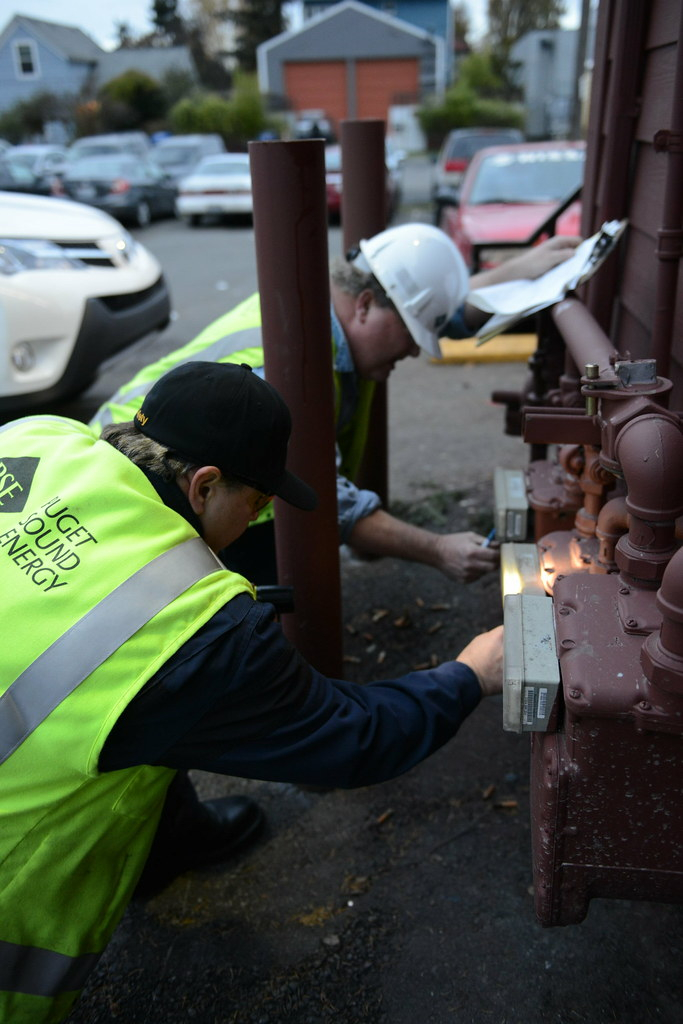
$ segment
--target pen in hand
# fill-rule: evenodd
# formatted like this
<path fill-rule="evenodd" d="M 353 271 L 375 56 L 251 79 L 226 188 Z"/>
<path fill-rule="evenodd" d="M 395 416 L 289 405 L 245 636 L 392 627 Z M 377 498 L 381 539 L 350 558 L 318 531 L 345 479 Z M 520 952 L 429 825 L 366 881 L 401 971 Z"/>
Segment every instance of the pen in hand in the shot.
<path fill-rule="evenodd" d="M 490 530 L 490 532 L 482 543 L 481 547 L 489 547 L 491 543 L 495 538 L 496 534 L 496 530 L 495 527 Z"/>

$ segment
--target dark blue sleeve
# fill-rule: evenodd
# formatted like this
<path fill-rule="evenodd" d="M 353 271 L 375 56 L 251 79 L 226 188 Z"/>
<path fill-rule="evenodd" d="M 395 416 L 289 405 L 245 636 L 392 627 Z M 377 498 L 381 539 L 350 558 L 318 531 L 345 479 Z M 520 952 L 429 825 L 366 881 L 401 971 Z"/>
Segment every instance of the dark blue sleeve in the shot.
<path fill-rule="evenodd" d="M 310 667 L 284 637 L 270 605 L 257 604 L 243 595 L 231 601 L 160 670 L 126 709 L 108 738 L 100 758 L 100 768 L 106 771 L 146 762 L 181 769 L 195 768 L 238 777 L 337 787 L 355 787 L 383 781 L 403 773 L 448 741 L 481 698 L 475 674 L 464 664 L 452 661 L 436 668 L 364 685 L 328 678 Z"/>
<path fill-rule="evenodd" d="M 440 331 L 441 336 L 456 340 L 469 338 L 476 334 L 476 330 L 467 326 L 464 313 L 465 308 L 463 303 L 456 311 L 453 316 Z"/>

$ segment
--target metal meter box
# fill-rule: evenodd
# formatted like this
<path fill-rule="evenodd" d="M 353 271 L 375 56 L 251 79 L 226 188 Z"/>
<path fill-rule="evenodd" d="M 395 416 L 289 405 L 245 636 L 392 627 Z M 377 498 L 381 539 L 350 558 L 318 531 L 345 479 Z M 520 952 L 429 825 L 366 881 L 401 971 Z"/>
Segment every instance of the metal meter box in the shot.
<path fill-rule="evenodd" d="M 559 667 L 556 653 L 553 602 L 546 596 L 519 593 L 506 596 L 504 600 L 504 624 L 505 628 L 504 651 L 503 724 L 504 730 L 518 732 L 543 731 L 547 729 L 560 680 Z"/>
<path fill-rule="evenodd" d="M 499 541 L 522 541 L 526 539 L 528 522 L 528 504 L 525 477 L 523 471 L 506 469 L 498 467 L 494 470 L 494 501 L 496 534 Z"/>
<path fill-rule="evenodd" d="M 617 575 L 574 574 L 557 582 L 554 596 L 556 633 L 563 679 L 553 723 L 547 731 L 531 736 L 531 828 L 536 916 L 546 926 L 576 924 L 585 918 L 591 898 L 639 899 L 683 903 L 683 698 L 651 687 L 643 675 L 640 656 L 644 638 L 625 605 L 631 596 Z M 670 714 L 662 714 L 668 699 Z M 655 592 L 649 592 L 654 609 Z"/>

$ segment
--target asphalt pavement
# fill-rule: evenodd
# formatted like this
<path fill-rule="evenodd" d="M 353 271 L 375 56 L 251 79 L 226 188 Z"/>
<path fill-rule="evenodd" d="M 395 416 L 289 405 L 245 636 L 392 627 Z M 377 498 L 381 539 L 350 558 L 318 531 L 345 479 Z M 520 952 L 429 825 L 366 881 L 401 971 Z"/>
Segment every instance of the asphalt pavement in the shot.
<path fill-rule="evenodd" d="M 70 1020 L 71 1024 L 321 1024 L 672 1024 L 683 1021 L 683 907 L 637 901 L 593 900 L 583 924 L 544 929 L 534 919 L 529 816 L 529 738 L 503 732 L 501 698 L 485 701 L 446 747 L 398 780 L 358 790 L 317 791 L 288 785 L 194 773 L 203 797 L 247 792 L 260 802 L 268 817 L 266 833 L 251 850 L 222 866 L 185 875 L 151 901 L 131 905 Z M 390 499 L 396 512 L 440 530 L 485 529 L 491 520 L 493 466 L 523 466 L 527 455 L 521 440 L 503 435 L 503 410 L 491 402 L 492 390 L 519 388 L 526 372 L 523 362 L 437 364 L 423 357 L 398 366 L 390 385 Z M 342 560 L 346 676 L 361 682 L 455 656 L 473 633 L 501 622 L 501 595 L 496 573 L 467 587 L 450 584 L 431 570 L 388 560 L 370 563 Z M 404 218 L 429 216 L 423 197 L 409 178 L 404 193 Z M 428 175 L 428 165 L 421 161 L 415 174 Z"/>

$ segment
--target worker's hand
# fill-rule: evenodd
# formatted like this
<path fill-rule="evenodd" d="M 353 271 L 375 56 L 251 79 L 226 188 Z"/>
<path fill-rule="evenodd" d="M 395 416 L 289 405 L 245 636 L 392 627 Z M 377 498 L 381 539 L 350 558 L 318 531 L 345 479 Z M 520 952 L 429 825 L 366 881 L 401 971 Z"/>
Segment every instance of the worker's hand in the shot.
<path fill-rule="evenodd" d="M 557 235 L 550 238 L 509 261 L 509 270 L 514 269 L 514 279 L 535 279 L 571 257 L 579 244 L 583 241 L 582 237 Z"/>
<path fill-rule="evenodd" d="M 486 538 L 473 532 L 440 535 L 436 543 L 437 555 L 436 566 L 450 579 L 462 582 L 471 582 L 484 574 L 497 568 L 499 561 L 499 553 L 497 545 L 483 546 Z"/>
<path fill-rule="evenodd" d="M 475 637 L 460 654 L 456 660 L 469 666 L 477 676 L 483 695 L 488 696 L 497 694 L 502 691 L 503 674 L 503 626 L 499 626 Z"/>

